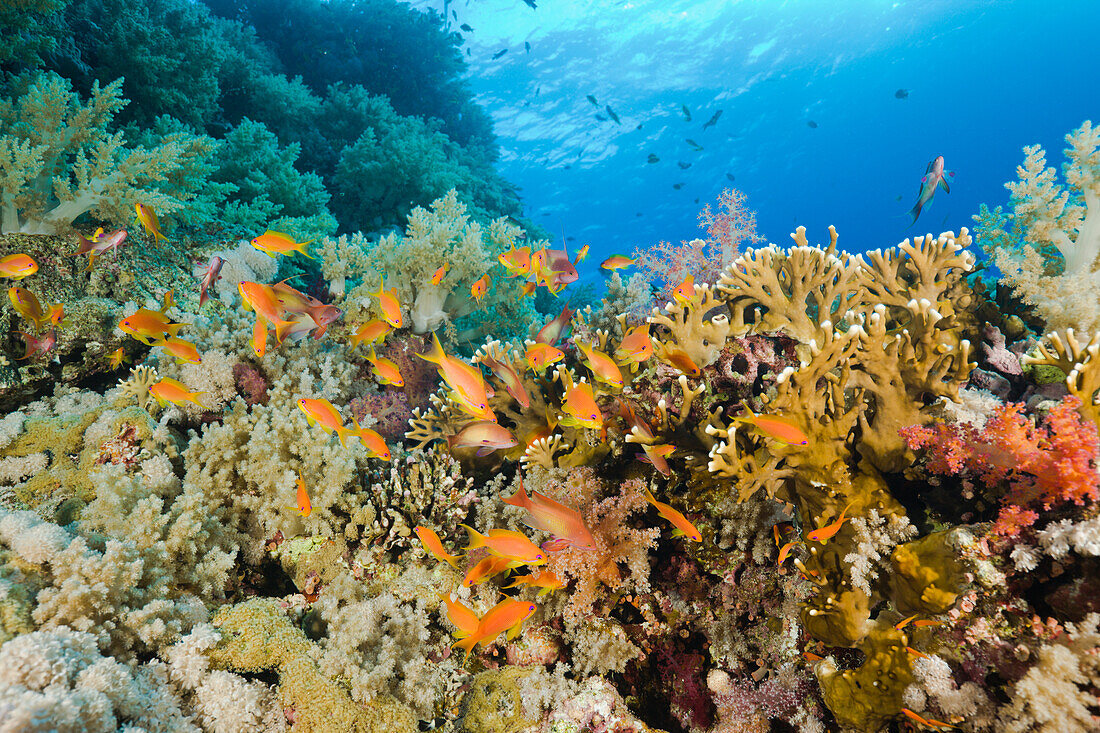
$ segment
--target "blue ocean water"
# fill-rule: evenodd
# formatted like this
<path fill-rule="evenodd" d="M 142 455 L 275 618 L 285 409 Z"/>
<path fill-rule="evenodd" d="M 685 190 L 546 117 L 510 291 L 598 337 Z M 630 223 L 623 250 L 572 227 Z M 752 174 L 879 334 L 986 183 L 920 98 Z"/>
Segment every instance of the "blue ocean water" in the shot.
<path fill-rule="evenodd" d="M 520 186 L 528 215 L 551 231 L 591 245 L 594 257 L 695 237 L 697 211 L 729 185 L 742 190 L 757 213 L 758 231 L 770 241 L 786 244 L 795 226 L 806 225 L 811 241 L 825 240 L 830 223 L 839 228 L 841 247 L 853 252 L 895 244 L 908 235 L 970 226 L 980 203 L 1005 203 L 1004 182 L 1014 179 L 1024 145 L 1042 143 L 1052 164 L 1060 166 L 1064 135 L 1086 119 L 1100 117 L 1100 87 L 1093 76 L 1095 61 L 1080 29 L 1100 27 L 1100 3 L 1092 1 L 956 0 L 824 2 L 820 0 L 540 0 L 534 10 L 520 0 L 422 1 L 413 5 L 447 13 L 452 30 L 462 33 L 472 89 L 493 118 L 501 147 L 503 175 Z M 940 191 L 912 228 L 906 213 L 914 202 L 927 163 L 938 154 L 955 173 L 950 196 Z M 723 114 L 709 130 L 702 127 L 719 109 Z M 618 115 L 621 125 L 607 118 L 606 104 Z"/>

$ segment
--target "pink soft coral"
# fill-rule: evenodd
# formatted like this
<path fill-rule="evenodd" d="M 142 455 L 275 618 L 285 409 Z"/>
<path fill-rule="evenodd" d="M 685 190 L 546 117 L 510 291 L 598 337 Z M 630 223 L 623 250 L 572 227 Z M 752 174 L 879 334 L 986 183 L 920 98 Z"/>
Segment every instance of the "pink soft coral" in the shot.
<path fill-rule="evenodd" d="M 999 406 L 980 433 L 968 425 L 935 424 L 931 426 L 913 426 L 900 431 L 911 449 L 928 449 L 928 469 L 934 473 L 948 475 L 967 473 L 978 476 L 989 487 L 1007 481 L 1010 486 L 1003 500 L 1004 505 L 993 530 L 994 534 L 1008 538 L 1014 537 L 1039 518 L 1035 506 L 1047 510 L 1057 503 L 1071 501 L 1079 505 L 1098 499 L 1097 455 L 1100 444 L 1096 425 L 1082 420 L 1077 410 L 1081 401 L 1070 395 L 1054 407 L 1039 426 L 1025 415 L 1021 404 L 1008 404 Z"/>
<path fill-rule="evenodd" d="M 726 189 L 720 194 L 714 211 L 708 203 L 699 214 L 699 226 L 707 232 L 707 238 L 682 241 L 679 246 L 663 241 L 647 249 L 634 250 L 635 268 L 657 287 L 663 298 L 670 299 L 672 290 L 690 274 L 698 282 L 715 282 L 724 267 L 734 259 L 742 242 L 754 243 L 762 239 L 756 233 L 755 213 L 746 207 L 744 194 L 734 189 Z"/>

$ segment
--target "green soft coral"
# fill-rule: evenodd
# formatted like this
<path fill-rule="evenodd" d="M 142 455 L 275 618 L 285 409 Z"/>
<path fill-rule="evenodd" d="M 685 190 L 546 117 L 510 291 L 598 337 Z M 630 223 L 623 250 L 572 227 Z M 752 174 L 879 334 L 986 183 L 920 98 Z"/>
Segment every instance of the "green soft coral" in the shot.
<path fill-rule="evenodd" d="M 181 132 L 169 135 L 153 148 L 127 147 L 123 133 L 108 131 L 115 114 L 128 103 L 122 96 L 121 78 L 103 87 L 94 83 L 88 103 L 84 104 L 72 90 L 70 82 L 55 74 L 40 74 L 19 80 L 14 98 L 0 100 L 0 232 L 48 234 L 65 230 L 84 213 L 121 227 L 132 218 L 134 203 L 141 202 L 166 215 L 185 206 L 194 189 L 155 187 L 197 157 L 209 156 L 214 148 L 210 139 Z"/>

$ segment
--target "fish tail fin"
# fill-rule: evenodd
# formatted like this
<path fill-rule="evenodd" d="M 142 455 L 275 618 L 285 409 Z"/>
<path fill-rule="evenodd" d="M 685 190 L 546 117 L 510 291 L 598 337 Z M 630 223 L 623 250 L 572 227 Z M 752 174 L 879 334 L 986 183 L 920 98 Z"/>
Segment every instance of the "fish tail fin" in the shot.
<path fill-rule="evenodd" d="M 351 434 L 352 434 L 350 430 L 342 426 L 339 426 L 334 429 L 338 437 L 340 443 L 342 447 L 347 447 L 346 441 L 346 437 Z"/>
<path fill-rule="evenodd" d="M 299 245 L 293 250 L 310 259 L 316 259 L 308 253 L 307 249 L 307 245 L 315 240 L 308 240 L 308 241 L 299 243 Z"/>
<path fill-rule="evenodd" d="M 206 392 L 198 392 L 190 395 L 189 400 L 194 404 L 200 408 L 204 410 L 208 410 L 211 408 L 199 398 L 210 393 Z"/>
<path fill-rule="evenodd" d="M 179 330 L 183 327 L 192 324 L 182 323 L 174 323 L 168 324 L 165 328 L 165 332 L 171 337 L 176 337 Z M 160 339 L 162 341 L 164 340 Z"/>
<path fill-rule="evenodd" d="M 504 503 L 521 508 L 528 508 L 530 505 L 530 499 L 526 492 L 521 478 L 520 477 L 519 486 L 511 496 L 503 499 Z"/>
<path fill-rule="evenodd" d="M 78 244 L 78 250 L 75 252 L 68 255 L 69 256 L 78 256 L 87 253 L 93 249 L 94 245 L 91 241 L 79 234 L 77 234 Z"/>
<path fill-rule="evenodd" d="M 475 529 L 465 524 L 460 524 L 467 531 L 468 539 L 468 544 L 467 551 L 485 546 L 485 539 L 487 538 Z"/>
<path fill-rule="evenodd" d="M 656 507 L 657 505 L 657 501 L 651 490 L 647 487 L 645 490 L 645 496 L 647 500 L 651 504 Z"/>
<path fill-rule="evenodd" d="M 442 365 L 443 361 L 446 357 L 446 355 L 436 333 L 432 333 L 433 343 L 430 351 L 426 353 L 418 354 L 419 357 L 434 364 Z"/>
<path fill-rule="evenodd" d="M 923 205 L 923 201 L 920 198 L 909 211 L 908 214 L 911 220 L 910 226 L 913 226 L 916 222 L 921 212 Z"/>
<path fill-rule="evenodd" d="M 456 647 L 465 651 L 467 656 L 472 652 L 474 646 L 481 641 L 475 633 L 459 640 L 452 644 L 452 648 L 456 648 Z"/>
<path fill-rule="evenodd" d="M 297 325 L 295 321 L 278 320 L 275 324 L 275 330 L 277 341 L 280 345 L 290 330 L 290 329 Z"/>

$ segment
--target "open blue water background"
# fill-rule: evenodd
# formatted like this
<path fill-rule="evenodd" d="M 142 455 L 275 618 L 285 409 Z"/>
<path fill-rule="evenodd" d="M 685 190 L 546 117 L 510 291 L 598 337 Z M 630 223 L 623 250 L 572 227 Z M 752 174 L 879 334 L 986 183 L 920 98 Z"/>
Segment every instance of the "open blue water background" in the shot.
<path fill-rule="evenodd" d="M 766 239 L 785 244 L 796 225 L 806 226 L 812 242 L 826 239 L 829 223 L 839 228 L 841 246 L 851 252 L 892 245 L 911 234 L 968 227 L 981 202 L 1003 203 L 1025 144 L 1041 143 L 1059 166 L 1064 135 L 1088 118 L 1100 123 L 1100 88 L 1093 45 L 1100 34 L 1100 1 L 932 0 L 894 2 L 875 0 L 542 0 L 534 11 L 520 0 L 457 0 L 446 4 L 452 29 L 463 33 L 472 89 L 494 119 L 502 150 L 501 172 L 520 186 L 528 213 L 548 230 L 592 245 L 593 259 L 661 241 L 695 237 L 697 211 L 731 184 L 746 193 Z M 955 173 L 950 196 L 940 192 L 912 229 L 905 214 L 914 201 L 927 162 L 939 153 Z M 607 103 L 622 121 L 597 121 Z M 414 6 L 444 10 L 443 0 L 419 0 Z M 714 127 L 701 129 L 718 108 L 724 111 Z M 705 148 L 695 152 L 684 140 L 691 138 Z M 681 104 L 689 108 L 692 122 L 684 121 Z M 661 162 L 646 163 L 652 152 Z"/>

